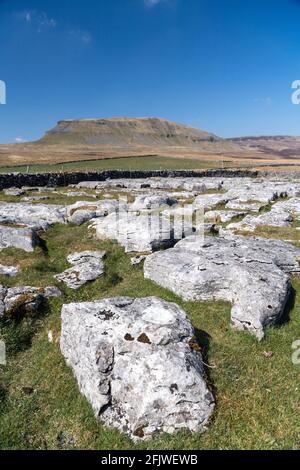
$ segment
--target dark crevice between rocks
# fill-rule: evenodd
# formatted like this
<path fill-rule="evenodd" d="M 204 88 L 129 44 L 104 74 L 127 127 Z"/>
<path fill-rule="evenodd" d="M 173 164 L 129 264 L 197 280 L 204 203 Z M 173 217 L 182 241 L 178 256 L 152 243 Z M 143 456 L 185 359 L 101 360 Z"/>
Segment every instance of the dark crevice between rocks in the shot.
<path fill-rule="evenodd" d="M 296 297 L 296 293 L 295 289 L 291 285 L 290 293 L 283 312 L 281 316 L 277 321 L 275 327 L 280 327 L 286 324 L 290 321 L 290 314 L 293 310 L 295 306 Z"/>

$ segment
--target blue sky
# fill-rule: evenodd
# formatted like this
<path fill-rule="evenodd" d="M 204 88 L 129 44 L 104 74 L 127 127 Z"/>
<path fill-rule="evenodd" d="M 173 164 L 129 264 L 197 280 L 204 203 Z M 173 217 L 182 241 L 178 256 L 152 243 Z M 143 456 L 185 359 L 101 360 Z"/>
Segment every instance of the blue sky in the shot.
<path fill-rule="evenodd" d="M 289 0 L 0 0 L 0 79 L 7 84 L 7 105 L 0 105 L 0 139 L 2 143 L 37 139 L 60 119 L 75 118 L 121 116 L 159 116 L 214 132 L 223 137 L 256 134 L 289 134 L 300 135 L 300 107 L 291 103 L 291 83 L 300 78 L 300 1 Z"/>

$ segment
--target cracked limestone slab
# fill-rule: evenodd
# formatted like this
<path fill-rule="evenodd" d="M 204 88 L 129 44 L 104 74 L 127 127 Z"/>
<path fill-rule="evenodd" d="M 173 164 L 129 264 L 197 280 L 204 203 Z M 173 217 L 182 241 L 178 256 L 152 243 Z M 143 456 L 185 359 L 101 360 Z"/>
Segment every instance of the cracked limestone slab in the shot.
<path fill-rule="evenodd" d="M 106 253 L 103 251 L 97 251 L 95 252 L 87 251 L 79 253 L 74 253 L 68 256 L 67 261 L 74 266 L 61 273 L 53 277 L 56 278 L 55 279 L 66 284 L 69 288 L 74 290 L 78 289 L 87 283 L 94 281 L 104 275 L 105 271 L 104 263 L 102 261 Z"/>
<path fill-rule="evenodd" d="M 264 330 L 266 326 L 277 322 L 284 312 L 290 294 L 291 286 L 289 274 L 300 274 L 300 250 L 289 244 L 280 241 L 245 237 L 208 237 L 203 240 L 197 237 L 190 237 L 177 244 L 174 248 L 161 252 L 153 254 L 146 259 L 144 266 L 144 274 L 146 279 L 150 279 L 165 288 L 169 289 L 187 301 L 224 300 L 232 303 L 231 320 L 234 327 L 240 330 L 246 330 L 253 334 L 259 339 L 264 338 Z"/>
<path fill-rule="evenodd" d="M 38 237 L 34 230 L 29 229 L 25 228 L 17 228 L 4 226 L 0 226 L 0 251 L 7 248 L 15 248 L 23 250 L 27 252 L 33 252 L 35 248 L 38 243 Z"/>
<path fill-rule="evenodd" d="M 116 428 L 135 440 L 146 439 L 160 433 L 173 433 L 186 429 L 193 432 L 201 432 L 205 430 L 214 408 L 214 399 L 206 384 L 201 354 L 194 338 L 195 332 L 184 311 L 174 303 L 169 303 L 155 297 L 138 299 L 126 298 L 114 298 L 85 303 L 63 305 L 62 312 L 61 350 L 68 365 L 72 368 L 81 392 L 91 404 L 97 418 L 108 427 Z"/>
<path fill-rule="evenodd" d="M 66 223 L 66 209 L 63 205 L 41 204 L 17 203 L 4 203 L 0 202 L 0 223 L 7 223 L 19 225 L 22 225 L 36 229 L 46 229 L 50 226 L 56 223 Z"/>

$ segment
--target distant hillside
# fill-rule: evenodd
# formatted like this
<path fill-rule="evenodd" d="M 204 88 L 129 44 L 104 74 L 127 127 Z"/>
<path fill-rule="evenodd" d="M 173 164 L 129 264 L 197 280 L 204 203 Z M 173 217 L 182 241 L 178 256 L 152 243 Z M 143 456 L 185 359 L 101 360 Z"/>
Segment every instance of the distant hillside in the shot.
<path fill-rule="evenodd" d="M 112 118 L 110 119 L 69 120 L 59 121 L 55 128 L 47 132 L 45 136 L 37 143 L 44 144 L 92 145 L 103 146 L 112 146 L 132 148 L 138 146 L 147 146 L 156 147 L 166 146 L 197 147 L 206 142 L 219 142 L 223 140 L 208 132 L 172 122 L 167 120 L 155 118 L 141 118 L 137 119 L 129 118 Z"/>
<path fill-rule="evenodd" d="M 228 139 L 229 142 L 239 145 L 245 150 L 251 151 L 258 152 L 265 155 L 270 155 L 276 157 L 283 158 L 287 157 L 293 159 L 299 159 L 300 155 L 300 137 L 290 136 L 282 136 L 278 135 L 276 136 L 251 136 Z"/>

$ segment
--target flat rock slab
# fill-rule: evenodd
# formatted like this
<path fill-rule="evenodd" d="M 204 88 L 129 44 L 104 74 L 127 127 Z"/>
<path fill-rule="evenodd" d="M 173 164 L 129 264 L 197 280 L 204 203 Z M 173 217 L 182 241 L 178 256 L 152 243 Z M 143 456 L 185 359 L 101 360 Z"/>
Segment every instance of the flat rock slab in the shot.
<path fill-rule="evenodd" d="M 267 205 L 267 203 L 257 202 L 243 202 L 239 200 L 232 200 L 227 203 L 225 207 L 226 209 L 235 210 L 239 210 L 248 212 L 254 212 L 258 213 L 259 211 Z"/>
<path fill-rule="evenodd" d="M 217 223 L 219 222 L 224 223 L 230 222 L 231 220 L 236 218 L 239 217 L 245 216 L 245 214 L 246 213 L 237 211 L 216 210 L 214 211 L 209 211 L 205 213 L 204 218 L 205 220 L 209 220 L 214 222 Z"/>
<path fill-rule="evenodd" d="M 88 251 L 78 253 L 74 253 L 68 256 L 67 261 L 74 266 L 68 269 L 62 273 L 53 277 L 58 281 L 63 282 L 70 288 L 75 290 L 78 289 L 87 283 L 95 280 L 103 276 L 105 272 L 104 262 L 102 261 L 106 253 L 103 251 L 98 251 L 94 252 Z"/>
<path fill-rule="evenodd" d="M 100 218 L 105 217 L 110 214 L 125 210 L 126 206 L 125 204 L 116 200 L 103 200 L 99 201 L 79 201 L 72 205 L 67 207 L 67 218 L 68 222 L 76 225 L 80 225 L 92 219 Z"/>
<path fill-rule="evenodd" d="M 167 206 L 175 206 L 178 202 L 175 198 L 171 198 L 167 195 L 159 195 L 151 194 L 149 195 L 137 197 L 135 201 L 130 205 L 129 210 L 132 211 L 153 210 L 161 208 Z"/>
<path fill-rule="evenodd" d="M 105 257 L 106 253 L 105 251 L 85 251 L 83 252 L 77 252 L 70 254 L 67 258 L 67 262 L 72 265 L 76 265 L 84 263 L 93 261 L 93 262 L 97 261 L 101 261 Z"/>
<path fill-rule="evenodd" d="M 214 408 L 214 399 L 205 382 L 201 354 L 195 344 L 193 328 L 184 311 L 175 304 L 166 302 L 154 297 L 140 299 L 124 298 L 116 298 L 86 303 L 63 305 L 62 312 L 61 350 L 68 364 L 73 370 L 81 392 L 91 404 L 97 417 L 106 425 L 118 429 L 136 440 L 148 438 L 157 433 L 174 433 L 185 428 L 194 432 L 204 431 Z"/>
<path fill-rule="evenodd" d="M 34 230 L 22 228 L 16 228 L 12 227 L 0 226 L 0 250 L 8 248 L 15 248 L 23 250 L 27 252 L 33 252 L 35 248 L 38 243 L 38 237 Z"/>
<path fill-rule="evenodd" d="M 42 204 L 12 203 L 4 203 L 0 202 L 0 223 L 7 223 L 26 226 L 38 229 L 45 229 L 56 223 L 66 223 L 66 208 L 60 205 Z"/>
<path fill-rule="evenodd" d="M 7 266 L 0 264 L 0 275 L 2 276 L 9 277 L 13 277 L 17 276 L 18 272 L 19 272 L 19 268 L 14 266 Z"/>
<path fill-rule="evenodd" d="M 21 190 L 23 189 L 14 188 L 10 188 L 3 191 L 6 196 L 15 197 L 19 197 L 25 194 L 25 191 Z"/>
<path fill-rule="evenodd" d="M 242 221 L 236 224 L 231 224 L 226 228 L 229 230 L 255 231 L 257 227 L 261 226 L 282 227 L 290 227 L 294 221 L 300 219 L 300 198 L 292 198 L 287 200 L 278 202 L 274 204 L 269 212 L 266 212 L 256 216 L 251 215 L 247 215 Z"/>
<path fill-rule="evenodd" d="M 291 284 L 288 274 L 300 274 L 300 250 L 289 244 L 280 241 L 243 237 L 230 237 L 226 238 L 212 237 L 207 237 L 204 241 L 200 238 L 190 237 L 178 243 L 173 249 L 153 254 L 146 259 L 144 266 L 144 273 L 145 277 L 174 292 L 187 301 L 224 300 L 232 303 L 231 320 L 235 328 L 249 331 L 259 339 L 264 338 L 264 330 L 267 325 L 276 323 L 284 312 L 290 293 Z"/>

